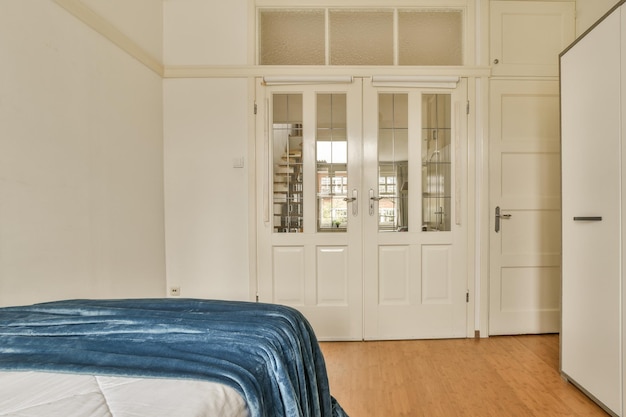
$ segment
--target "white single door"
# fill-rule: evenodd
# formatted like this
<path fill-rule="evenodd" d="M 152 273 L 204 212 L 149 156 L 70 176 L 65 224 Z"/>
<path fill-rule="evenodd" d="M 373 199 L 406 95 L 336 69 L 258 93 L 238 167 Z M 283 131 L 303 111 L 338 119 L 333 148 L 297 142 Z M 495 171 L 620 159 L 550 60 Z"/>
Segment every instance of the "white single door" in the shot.
<path fill-rule="evenodd" d="M 490 288 L 489 334 L 551 333 L 560 331 L 560 289 L 561 229 L 559 111 L 559 87 L 557 81 L 521 81 L 500 80 L 491 82 L 490 107 Z"/>
<path fill-rule="evenodd" d="M 362 201 L 365 206 L 361 209 L 364 232 L 364 339 L 403 339 L 467 337 L 467 293 L 468 271 L 466 250 L 467 246 L 467 199 L 466 86 L 462 79 L 455 88 L 441 89 L 374 87 L 369 80 L 364 80 L 364 148 Z"/>
<path fill-rule="evenodd" d="M 298 85 L 264 86 L 260 79 L 257 85 L 257 186 L 258 301 L 277 303 L 295 307 L 306 315 L 321 340 L 362 340 L 362 208 L 359 204 L 361 181 L 361 80 L 356 78 L 352 83 L 327 85 Z"/>

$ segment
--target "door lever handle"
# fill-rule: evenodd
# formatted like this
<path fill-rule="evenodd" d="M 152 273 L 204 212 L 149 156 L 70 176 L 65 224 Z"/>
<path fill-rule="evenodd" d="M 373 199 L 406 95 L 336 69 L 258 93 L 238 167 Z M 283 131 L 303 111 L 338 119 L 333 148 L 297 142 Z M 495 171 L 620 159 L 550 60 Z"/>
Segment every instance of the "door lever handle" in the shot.
<path fill-rule="evenodd" d="M 347 203 L 352 203 L 352 212 L 355 217 L 358 215 L 358 191 L 355 187 L 352 192 L 352 197 L 346 197 L 342 199 Z"/>
<path fill-rule="evenodd" d="M 372 216 L 375 214 L 375 206 L 374 202 L 380 201 L 383 197 L 378 197 L 374 195 L 374 191 L 373 189 L 369 189 L 369 215 Z"/>
<path fill-rule="evenodd" d="M 511 214 L 502 214 L 499 206 L 498 205 L 495 209 L 495 231 L 497 234 L 500 230 L 500 219 L 502 218 L 507 219 L 511 217 Z"/>

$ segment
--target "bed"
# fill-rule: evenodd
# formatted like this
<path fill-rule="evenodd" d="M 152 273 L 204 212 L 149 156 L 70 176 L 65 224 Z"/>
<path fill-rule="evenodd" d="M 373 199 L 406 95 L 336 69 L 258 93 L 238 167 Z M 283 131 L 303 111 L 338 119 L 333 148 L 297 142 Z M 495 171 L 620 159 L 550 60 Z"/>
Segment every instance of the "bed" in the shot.
<path fill-rule="evenodd" d="M 0 416 L 52 417 L 57 416 L 134 416 L 307 417 L 348 417 L 330 393 L 324 360 L 312 328 L 299 312 L 289 307 L 259 303 L 169 298 L 165 299 L 99 300 L 70 300 L 15 307 L 0 308 Z"/>

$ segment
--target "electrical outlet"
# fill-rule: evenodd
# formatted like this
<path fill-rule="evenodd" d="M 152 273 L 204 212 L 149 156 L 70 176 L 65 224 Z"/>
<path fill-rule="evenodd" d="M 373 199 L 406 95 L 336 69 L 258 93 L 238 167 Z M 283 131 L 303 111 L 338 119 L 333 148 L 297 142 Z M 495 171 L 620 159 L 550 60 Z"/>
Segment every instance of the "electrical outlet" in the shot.
<path fill-rule="evenodd" d="M 176 286 L 177 287 L 170 287 L 169 292 L 170 292 L 170 296 L 180 296 L 180 287 Z"/>

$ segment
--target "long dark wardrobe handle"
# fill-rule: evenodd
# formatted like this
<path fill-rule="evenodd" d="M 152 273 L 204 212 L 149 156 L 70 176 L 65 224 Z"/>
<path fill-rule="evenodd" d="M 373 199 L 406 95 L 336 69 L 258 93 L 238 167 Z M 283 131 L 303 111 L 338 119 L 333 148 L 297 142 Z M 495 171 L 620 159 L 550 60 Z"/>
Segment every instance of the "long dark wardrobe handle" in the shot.
<path fill-rule="evenodd" d="M 602 217 L 600 216 L 577 216 L 572 218 L 575 221 L 602 221 Z"/>

